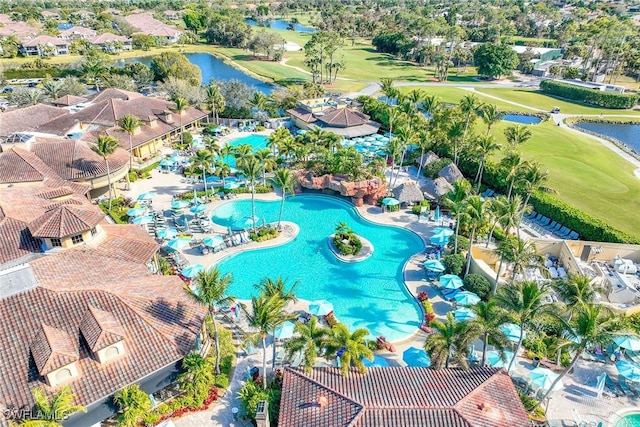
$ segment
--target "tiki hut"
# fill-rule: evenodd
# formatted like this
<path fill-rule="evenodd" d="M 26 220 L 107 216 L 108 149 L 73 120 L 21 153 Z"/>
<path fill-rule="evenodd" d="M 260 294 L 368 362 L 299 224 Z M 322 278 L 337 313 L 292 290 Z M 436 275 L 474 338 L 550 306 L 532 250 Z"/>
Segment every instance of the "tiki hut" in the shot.
<path fill-rule="evenodd" d="M 432 151 L 429 151 L 420 157 L 417 162 L 423 167 L 440 159 L 439 156 Z"/>
<path fill-rule="evenodd" d="M 452 186 L 444 177 L 439 177 L 434 180 L 432 179 L 428 179 L 425 185 L 421 189 L 421 190 L 427 198 L 434 200 L 438 200 L 444 195 L 453 190 Z"/>
<path fill-rule="evenodd" d="M 457 181 L 464 179 L 464 176 L 455 164 L 451 163 L 443 168 L 439 171 L 438 175 L 446 180 L 449 184 L 453 184 Z"/>
<path fill-rule="evenodd" d="M 416 183 L 411 181 L 407 181 L 393 189 L 392 192 L 395 198 L 402 204 L 411 204 L 418 203 L 424 200 L 424 196 L 422 192 Z"/>

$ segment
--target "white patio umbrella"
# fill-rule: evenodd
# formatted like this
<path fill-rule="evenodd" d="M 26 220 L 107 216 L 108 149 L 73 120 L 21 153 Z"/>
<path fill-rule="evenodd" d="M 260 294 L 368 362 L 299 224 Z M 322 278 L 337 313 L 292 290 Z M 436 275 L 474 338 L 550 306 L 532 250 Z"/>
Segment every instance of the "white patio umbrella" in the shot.
<path fill-rule="evenodd" d="M 286 321 L 275 329 L 274 333 L 274 337 L 277 339 L 287 339 L 292 337 L 294 333 L 295 324 L 294 323 L 290 321 Z"/>
<path fill-rule="evenodd" d="M 538 367 L 529 372 L 529 376 L 534 384 L 538 385 L 541 389 L 548 390 L 559 375 L 548 369 L 544 368 Z M 558 390 L 560 388 L 564 386 L 561 380 L 555 385 L 554 390 Z"/>
<path fill-rule="evenodd" d="M 309 306 L 309 313 L 319 316 L 325 315 L 330 313 L 335 310 L 331 302 L 324 300 L 318 300 L 310 303 Z"/>

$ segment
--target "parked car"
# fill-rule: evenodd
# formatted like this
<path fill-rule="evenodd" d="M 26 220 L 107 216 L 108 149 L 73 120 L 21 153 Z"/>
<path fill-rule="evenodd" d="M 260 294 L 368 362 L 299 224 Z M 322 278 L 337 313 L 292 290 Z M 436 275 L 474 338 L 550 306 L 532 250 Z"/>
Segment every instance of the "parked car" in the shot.
<path fill-rule="evenodd" d="M 560 108 L 558 107 L 554 107 L 551 111 L 552 114 L 556 114 L 560 113 Z"/>
<path fill-rule="evenodd" d="M 37 82 L 29 82 L 28 85 L 29 88 L 33 88 L 37 86 Z"/>
<path fill-rule="evenodd" d="M 3 93 L 12 93 L 14 91 L 12 87 L 5 87 L 2 92 Z"/>

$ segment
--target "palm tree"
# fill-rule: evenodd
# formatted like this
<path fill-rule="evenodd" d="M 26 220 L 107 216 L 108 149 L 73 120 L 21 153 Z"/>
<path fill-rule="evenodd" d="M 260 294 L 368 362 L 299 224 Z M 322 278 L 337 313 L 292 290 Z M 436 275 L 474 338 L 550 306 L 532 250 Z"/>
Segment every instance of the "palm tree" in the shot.
<path fill-rule="evenodd" d="M 118 122 L 120 129 L 128 134 L 129 141 L 130 155 L 130 170 L 132 170 L 133 147 L 132 146 L 132 136 L 136 131 L 142 124 L 141 120 L 137 117 L 130 114 L 128 114 L 120 118 Z"/>
<path fill-rule="evenodd" d="M 298 335 L 293 337 L 286 344 L 287 357 L 290 358 L 298 352 L 302 352 L 303 356 L 303 368 L 305 372 L 310 373 L 322 348 L 324 348 L 326 342 L 331 333 L 331 330 L 319 324 L 316 317 L 312 316 L 307 324 L 301 322 L 297 322 L 294 330 Z"/>
<path fill-rule="evenodd" d="M 391 99 L 398 95 L 397 89 L 393 88 L 394 79 L 389 77 L 385 77 L 380 79 L 380 88 L 381 92 L 385 95 L 386 99 L 387 105 L 390 105 Z"/>
<path fill-rule="evenodd" d="M 430 118 L 433 118 L 435 112 L 441 108 L 441 102 L 439 98 L 435 95 L 424 95 L 421 106 L 421 110 L 429 115 Z"/>
<path fill-rule="evenodd" d="M 535 245 L 532 241 L 520 239 L 514 236 L 509 236 L 498 245 L 494 252 L 501 257 L 496 278 L 496 286 L 493 290 L 494 294 L 497 289 L 499 274 L 504 261 L 512 264 L 512 270 L 511 279 L 515 280 L 515 275 L 519 272 L 524 275 L 524 270 L 526 267 L 539 266 L 542 261 L 542 257 L 537 251 Z"/>
<path fill-rule="evenodd" d="M 405 158 L 407 149 L 409 145 L 414 145 L 417 141 L 417 134 L 412 130 L 411 122 L 407 121 L 401 126 L 397 128 L 396 134 L 396 138 L 400 143 L 402 148 L 402 152 L 399 167 L 397 171 L 393 182 L 393 186 L 395 187 L 398 178 Z"/>
<path fill-rule="evenodd" d="M 268 296 L 264 293 L 259 296 L 252 296 L 251 303 L 251 308 L 250 312 L 243 304 L 242 308 L 246 315 L 249 326 L 258 331 L 248 339 L 260 339 L 262 344 L 263 389 L 267 389 L 266 360 L 266 336 L 276 329 L 277 326 L 290 319 L 290 316 L 286 315 L 283 310 L 287 302 L 278 296 Z"/>
<path fill-rule="evenodd" d="M 345 324 L 340 323 L 336 323 L 331 330 L 332 336 L 327 340 L 326 347 L 326 356 L 331 357 L 335 356 L 339 358 L 340 362 L 340 370 L 343 376 L 348 376 L 350 366 L 354 367 L 361 373 L 366 373 L 366 368 L 363 363 L 362 359 L 366 357 L 370 360 L 373 360 L 373 352 L 366 346 L 366 338 L 370 332 L 365 328 L 358 328 L 352 334 Z"/>
<path fill-rule="evenodd" d="M 391 170 L 389 176 L 389 180 L 388 187 L 389 191 L 392 187 L 392 180 L 394 176 L 394 170 L 396 162 L 396 158 L 400 155 L 403 149 L 401 140 L 397 138 L 391 138 L 387 145 L 385 149 L 385 154 L 387 157 L 391 157 Z"/>
<path fill-rule="evenodd" d="M 33 388 L 32 395 L 35 402 L 35 408 L 39 416 L 40 420 L 28 420 L 20 425 L 32 427 L 62 427 L 61 421 L 66 419 L 71 415 L 77 412 L 88 412 L 84 406 L 72 404 L 75 396 L 70 386 L 63 386 L 50 400 L 46 391 L 42 388 Z"/>
<path fill-rule="evenodd" d="M 510 126 L 504 130 L 504 135 L 512 150 L 516 150 L 517 146 L 529 140 L 532 135 L 530 130 L 526 126 L 520 125 L 514 125 Z"/>
<path fill-rule="evenodd" d="M 204 95 L 206 102 L 207 108 L 211 111 L 214 118 L 216 124 L 218 124 L 218 112 L 225 108 L 225 101 L 224 97 L 220 91 L 219 86 L 215 82 L 211 81 L 209 85 L 205 87 Z"/>
<path fill-rule="evenodd" d="M 287 128 L 283 127 L 279 127 L 267 137 L 267 147 L 271 149 L 275 156 L 276 153 L 282 154 L 280 150 L 281 146 L 283 145 L 285 140 L 293 140 L 293 137 Z"/>
<path fill-rule="evenodd" d="M 296 182 L 296 179 L 292 172 L 288 169 L 282 168 L 276 171 L 273 177 L 269 180 L 272 185 L 277 188 L 280 188 L 281 192 L 281 200 L 280 211 L 278 221 L 278 228 L 280 228 L 281 224 L 284 207 L 284 204 L 287 192 L 293 192 L 294 186 Z"/>
<path fill-rule="evenodd" d="M 256 229 L 255 204 L 255 188 L 256 182 L 259 178 L 261 173 L 261 167 L 260 163 L 258 159 L 254 157 L 250 157 L 243 163 L 242 172 L 243 176 L 248 180 L 251 193 L 252 216 L 253 230 L 255 233 Z"/>
<path fill-rule="evenodd" d="M 514 354 L 517 355 L 521 347 L 526 329 L 533 324 L 534 320 L 539 316 L 548 313 L 552 313 L 557 307 L 552 303 L 546 303 L 543 298 L 547 291 L 546 285 L 540 285 L 536 282 L 532 281 L 525 281 L 523 282 L 513 283 L 508 286 L 502 287 L 495 297 L 498 304 L 509 312 L 510 316 L 521 329 L 520 336 Z M 514 355 L 507 370 L 510 371 L 516 358 Z"/>
<path fill-rule="evenodd" d="M 484 104 L 480 110 L 480 112 L 482 119 L 487 126 L 487 130 L 486 135 L 489 135 L 492 126 L 502 120 L 503 115 L 494 104 Z"/>
<path fill-rule="evenodd" d="M 501 148 L 501 145 L 496 142 L 492 135 L 487 134 L 487 135 L 478 137 L 475 144 L 474 151 L 475 155 L 480 159 L 476 176 L 476 182 L 478 183 L 478 187 L 477 191 L 480 191 L 485 164 L 488 156 Z"/>
<path fill-rule="evenodd" d="M 231 273 L 222 274 L 217 266 L 208 271 L 204 271 L 199 273 L 194 280 L 194 288 L 185 287 L 186 291 L 194 300 L 207 308 L 212 321 L 214 332 L 215 352 L 215 370 L 216 374 L 220 374 L 220 347 L 217 321 L 215 317 L 216 308 L 221 305 L 231 303 L 235 301 L 235 297 L 227 295 L 228 287 L 231 285 L 233 278 Z"/>
<path fill-rule="evenodd" d="M 453 142 L 453 152 L 454 164 L 458 165 L 459 156 L 458 154 L 462 144 L 464 141 L 464 137 L 465 133 L 464 128 L 464 124 L 459 121 L 455 121 L 450 124 L 447 130 L 447 135 L 450 142 Z"/>
<path fill-rule="evenodd" d="M 417 135 L 417 144 L 421 150 L 421 154 L 419 158 L 419 162 L 417 171 L 416 175 L 416 179 L 419 180 L 423 165 L 422 159 L 423 159 L 425 151 L 431 148 L 433 144 L 431 138 L 429 134 L 426 130 L 420 130 Z"/>
<path fill-rule="evenodd" d="M 481 301 L 477 304 L 471 307 L 476 317 L 470 321 L 479 331 L 483 341 L 483 350 L 481 362 L 481 366 L 485 366 L 487 347 L 490 342 L 497 350 L 502 351 L 507 347 L 509 341 L 505 334 L 499 327 L 508 322 L 505 310 L 498 306 L 496 299 L 491 299 L 487 302 Z"/>
<path fill-rule="evenodd" d="M 560 349 L 566 349 L 574 353 L 571 363 L 553 382 L 544 396 L 539 402 L 544 401 L 553 390 L 557 383 L 569 372 L 573 369 L 576 363 L 585 350 L 599 345 L 605 347 L 613 343 L 613 339 L 621 335 L 635 335 L 635 333 L 628 329 L 628 324 L 622 315 L 615 315 L 609 308 L 599 304 L 578 302 L 573 308 L 573 315 L 569 321 L 560 318 L 563 334 L 569 340 L 559 345 Z"/>
<path fill-rule="evenodd" d="M 522 197 L 516 193 L 510 200 L 509 198 L 504 206 L 505 209 L 499 223 L 507 234 L 512 228 L 515 228 L 517 237 L 520 238 L 520 227 L 524 214 L 530 211 L 530 207 L 523 203 Z"/>
<path fill-rule="evenodd" d="M 43 91 L 47 96 L 53 100 L 57 99 L 61 96 L 62 92 L 62 84 L 60 81 L 50 80 L 50 79 L 43 82 L 42 87 Z"/>
<path fill-rule="evenodd" d="M 183 135 L 184 131 L 182 123 L 183 123 L 182 117 L 185 110 L 188 108 L 189 104 L 185 98 L 177 97 L 171 101 L 175 102 L 174 103 L 173 111 L 177 113 L 179 117 L 180 135 L 180 141 L 182 146 L 184 144 L 184 140 Z"/>
<path fill-rule="evenodd" d="M 479 331 L 475 325 L 469 322 L 457 322 L 451 312 L 449 312 L 444 322 L 436 320 L 430 323 L 434 332 L 428 336 L 424 344 L 424 348 L 430 356 L 431 360 L 431 365 L 434 369 L 449 368 L 450 359 L 452 358 L 459 367 L 465 370 L 469 368 L 467 355 L 468 349 L 471 343 L 480 336 Z"/>
<path fill-rule="evenodd" d="M 483 200 L 480 196 L 475 195 L 467 198 L 462 214 L 462 218 L 469 223 L 471 229 L 469 241 L 469 246 L 467 255 L 467 259 L 465 271 L 465 276 L 468 274 L 470 267 L 472 256 L 472 247 L 476 231 L 486 223 L 488 212 L 488 202 Z"/>
<path fill-rule="evenodd" d="M 514 185 L 516 181 L 520 176 L 525 167 L 526 163 L 522 160 L 520 156 L 517 152 L 513 151 L 508 154 L 500 161 L 500 165 L 506 172 L 506 178 L 509 182 L 507 198 L 511 198 L 512 193 Z"/>
<path fill-rule="evenodd" d="M 195 155 L 191 157 L 192 162 L 202 171 L 202 175 L 204 184 L 205 195 L 208 196 L 208 190 L 207 185 L 206 174 L 212 170 L 212 163 L 215 159 L 214 155 L 210 151 L 206 149 L 202 149 L 197 151 Z"/>
<path fill-rule="evenodd" d="M 481 110 L 482 104 L 479 98 L 474 94 L 466 95 L 460 100 L 459 108 L 465 117 L 465 124 L 464 128 L 463 143 L 466 138 L 471 119 L 475 115 Z"/>
<path fill-rule="evenodd" d="M 182 360 L 182 366 L 183 372 L 177 376 L 177 380 L 181 390 L 189 395 L 194 396 L 206 390 L 208 392 L 211 384 L 214 382 L 213 372 L 210 360 L 203 357 L 196 353 L 190 353 Z M 202 401 L 207 397 L 201 395 Z"/>
<path fill-rule="evenodd" d="M 541 191 L 547 193 L 553 193 L 556 191 L 551 188 L 542 185 L 548 180 L 549 175 L 548 171 L 542 171 L 540 164 L 533 161 L 525 163 L 524 174 L 522 182 L 526 196 L 524 204 L 527 206 L 531 196 L 535 191 Z"/>
<path fill-rule="evenodd" d="M 457 254 L 459 229 L 462 212 L 464 208 L 464 202 L 471 192 L 471 186 L 467 180 L 463 179 L 464 180 L 459 180 L 454 183 L 453 190 L 443 196 L 442 203 L 450 209 L 452 216 L 456 218 L 456 224 L 454 242 L 454 254 Z"/>
<path fill-rule="evenodd" d="M 237 146 L 233 147 L 233 154 L 236 159 L 236 165 L 238 168 L 242 168 L 246 160 L 254 156 L 253 147 L 249 144 L 242 144 Z"/>
<path fill-rule="evenodd" d="M 266 173 L 271 172 L 277 168 L 277 164 L 276 159 L 272 152 L 267 148 L 263 148 L 256 151 L 255 156 L 260 162 L 262 166 L 263 182 L 264 186 L 266 186 Z"/>
<path fill-rule="evenodd" d="M 122 412 L 118 418 L 118 426 L 135 427 L 139 425 L 147 414 L 152 408 L 152 403 L 148 395 L 142 390 L 138 384 L 126 386 L 114 394 L 113 400 Z"/>
<path fill-rule="evenodd" d="M 221 159 L 220 159 L 216 161 L 214 170 L 214 174 L 219 177 L 221 178 L 223 187 L 224 189 L 225 183 L 225 177 L 228 177 L 231 173 L 231 169 L 230 165 L 225 162 Z"/>
<path fill-rule="evenodd" d="M 554 288 L 564 302 L 570 307 L 572 307 L 579 303 L 590 304 L 595 302 L 596 291 L 592 285 L 590 277 L 578 274 L 570 274 L 567 278 L 554 283 Z"/>
<path fill-rule="evenodd" d="M 97 139 L 94 145 L 91 146 L 91 150 L 97 154 L 102 157 L 105 162 L 107 175 L 108 184 L 109 202 L 108 209 L 111 210 L 112 204 L 112 190 L 110 170 L 108 159 L 115 152 L 119 145 L 118 140 L 106 134 L 101 134 L 103 135 L 98 135 Z"/>

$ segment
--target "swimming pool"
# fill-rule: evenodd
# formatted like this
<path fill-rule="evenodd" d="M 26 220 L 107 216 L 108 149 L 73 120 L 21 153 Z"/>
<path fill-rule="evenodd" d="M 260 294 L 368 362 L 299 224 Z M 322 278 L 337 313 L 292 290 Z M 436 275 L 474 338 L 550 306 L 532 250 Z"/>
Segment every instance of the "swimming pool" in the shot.
<path fill-rule="evenodd" d="M 424 242 L 414 233 L 398 227 L 376 225 L 361 218 L 353 206 L 335 198 L 316 195 L 302 195 L 289 198 L 285 203 L 283 219 L 300 225 L 300 232 L 294 241 L 278 247 L 246 252 L 220 260 L 219 266 L 222 272 L 233 272 L 234 279 L 228 293 L 242 299 L 249 299 L 255 292 L 254 284 L 264 277 L 275 278 L 280 275 L 291 284 L 299 280 L 295 293 L 298 297 L 306 300 L 327 299 L 333 303 L 336 317 L 351 329 L 362 327 L 369 329 L 372 338 L 383 335 L 390 341 L 400 340 L 415 332 L 421 322 L 421 311 L 403 283 L 403 266 L 410 256 L 424 249 Z M 374 253 L 370 258 L 358 263 L 344 263 L 337 260 L 327 247 L 327 237 L 334 233 L 337 222 L 346 222 L 358 234 L 369 240 L 375 248 Z M 227 227 L 240 220 L 251 215 L 251 202 L 247 200 L 226 203 L 212 212 L 212 221 Z M 280 202 L 256 201 L 256 215 L 260 221 L 274 222 L 278 220 Z"/>
<path fill-rule="evenodd" d="M 258 150 L 262 149 L 267 147 L 267 136 L 263 135 L 247 135 L 249 136 L 234 139 L 227 142 L 226 145 L 229 145 L 233 147 L 236 147 L 240 145 L 247 144 L 251 146 L 254 153 Z M 232 168 L 236 168 L 236 159 L 232 156 L 228 156 L 225 160 Z"/>
<path fill-rule="evenodd" d="M 631 413 L 620 418 L 620 419 L 615 425 L 615 427 L 640 427 L 640 413 L 635 412 L 637 413 Z"/>

